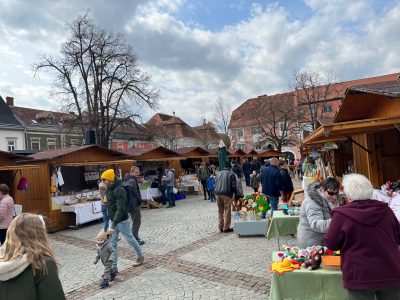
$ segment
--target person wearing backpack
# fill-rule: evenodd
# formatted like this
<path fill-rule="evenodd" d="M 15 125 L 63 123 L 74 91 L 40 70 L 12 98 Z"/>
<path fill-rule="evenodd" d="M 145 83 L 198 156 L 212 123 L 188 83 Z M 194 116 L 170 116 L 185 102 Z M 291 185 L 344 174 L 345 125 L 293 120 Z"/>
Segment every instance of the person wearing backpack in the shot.
<path fill-rule="evenodd" d="M 205 163 L 206 162 L 202 162 L 198 170 L 197 175 L 199 181 L 200 179 L 201 184 L 202 184 L 204 196 L 204 200 L 207 200 L 207 179 L 209 178 L 210 174 L 210 172 Z"/>
<path fill-rule="evenodd" d="M 101 178 L 102 182 L 104 182 L 107 187 L 106 195 L 107 197 L 108 214 L 111 222 L 108 233 L 111 237 L 110 243 L 114 248 L 116 252 L 115 259 L 112 265 L 112 272 L 116 274 L 118 273 L 117 265 L 118 261 L 118 239 L 119 233 L 122 233 L 125 239 L 135 250 L 137 257 L 136 262 L 132 265 L 135 267 L 141 265 L 145 259 L 140 245 L 133 235 L 131 229 L 128 212 L 128 202 L 127 191 L 124 187 L 121 180 L 117 179 L 113 169 L 108 169 L 102 173 Z"/>
<path fill-rule="evenodd" d="M 128 202 L 128 213 L 130 214 L 132 222 L 132 233 L 140 245 L 143 245 L 145 242 L 139 238 L 139 231 L 141 223 L 141 207 L 142 199 L 139 186 L 139 181 L 138 183 L 140 172 L 140 168 L 136 166 L 132 166 L 130 170 L 130 174 L 126 174 L 124 178 L 125 182 L 123 183 L 127 190 Z"/>

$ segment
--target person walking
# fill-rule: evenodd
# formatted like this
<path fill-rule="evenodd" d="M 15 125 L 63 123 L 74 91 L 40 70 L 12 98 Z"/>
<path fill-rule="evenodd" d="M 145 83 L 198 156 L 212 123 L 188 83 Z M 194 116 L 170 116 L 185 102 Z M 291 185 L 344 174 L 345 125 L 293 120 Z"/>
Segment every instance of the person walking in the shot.
<path fill-rule="evenodd" d="M 273 212 L 277 210 L 278 206 L 279 198 L 282 193 L 283 189 L 282 178 L 279 167 L 279 163 L 278 159 L 274 157 L 270 161 L 270 165 L 264 168 L 261 174 L 262 193 L 266 195 L 270 204 L 271 208 L 271 217 L 273 216 Z"/>
<path fill-rule="evenodd" d="M 107 196 L 108 213 L 111 223 L 107 233 L 112 236 L 111 237 L 110 243 L 114 248 L 116 252 L 115 259 L 112 265 L 112 272 L 116 274 L 118 273 L 117 262 L 118 264 L 118 242 L 119 232 L 123 235 L 125 239 L 135 250 L 137 257 L 136 261 L 133 266 L 138 266 L 142 264 L 144 260 L 144 256 L 140 245 L 133 235 L 131 229 L 128 212 L 128 204 L 127 191 L 123 186 L 121 180 L 117 179 L 113 169 L 108 169 L 102 173 L 101 180 L 106 184 L 107 188 L 106 196 Z"/>
<path fill-rule="evenodd" d="M 234 160 L 233 159 L 231 163 L 232 167 L 232 171 L 236 174 L 237 178 L 237 190 L 239 195 L 243 195 L 243 188 L 242 183 L 243 173 L 242 169 L 238 163 Z"/>
<path fill-rule="evenodd" d="M 214 175 L 209 175 L 211 176 L 207 179 L 207 183 L 206 181 L 208 195 L 210 202 L 214 202 L 216 201 L 215 194 L 215 180 Z"/>
<path fill-rule="evenodd" d="M 104 232 L 107 232 L 109 225 L 108 209 L 107 204 L 107 200 L 106 193 L 107 187 L 102 180 L 99 184 L 100 199 L 101 205 L 101 210 L 103 217 L 103 228 Z"/>
<path fill-rule="evenodd" d="M 257 193 L 259 188 L 260 182 L 260 176 L 255 172 L 257 171 L 253 171 L 253 173 L 251 175 L 251 186 L 254 190 L 255 193 Z"/>
<path fill-rule="evenodd" d="M 0 300 L 65 300 L 65 295 L 58 274 L 58 267 L 54 253 L 51 249 L 43 217 L 39 215 L 27 213 L 22 213 L 15 218 L 8 227 L 7 236 L 4 244 L 0 249 Z"/>
<path fill-rule="evenodd" d="M 4 242 L 6 238 L 7 229 L 10 225 L 13 219 L 14 213 L 14 203 L 13 199 L 9 194 L 9 188 L 6 184 L 2 183 L 1 185 L 0 183 L 0 244 L 1 246 Z"/>
<path fill-rule="evenodd" d="M 207 179 L 208 179 L 210 175 L 210 171 L 207 167 L 205 163 L 206 162 L 202 162 L 198 170 L 197 175 L 198 179 L 200 180 L 203 190 L 204 196 L 204 200 L 207 200 Z"/>
<path fill-rule="evenodd" d="M 323 244 L 325 234 L 328 232 L 328 229 L 331 222 L 331 213 L 334 208 L 338 207 L 339 182 L 334 177 L 328 177 L 320 183 L 315 183 L 309 186 L 307 193 L 305 193 L 305 198 L 301 206 L 299 216 L 299 222 L 297 230 L 297 234 L 298 246 L 304 249 L 311 246 Z"/>
<path fill-rule="evenodd" d="M 136 240 L 138 241 L 139 245 L 143 245 L 145 242 L 139 238 L 139 231 L 141 223 L 141 209 L 142 199 L 140 190 L 139 186 L 139 182 L 140 168 L 136 166 L 132 166 L 130 170 L 130 174 L 126 174 L 124 178 L 125 182 L 125 186 L 127 187 L 127 191 L 130 195 L 130 196 L 133 201 L 129 201 L 128 206 L 128 211 L 130 215 L 132 222 L 132 233 Z"/>
<path fill-rule="evenodd" d="M 105 233 L 102 229 L 98 234 L 96 238 L 96 246 L 97 254 L 95 258 L 94 263 L 96 265 L 100 259 L 104 267 L 104 271 L 102 275 L 102 278 L 100 282 L 100 288 L 105 288 L 109 286 L 109 282 L 115 278 L 116 274 L 112 272 L 112 264 L 115 259 L 115 250 L 109 242 L 109 238 L 106 232 Z"/>
<path fill-rule="evenodd" d="M 250 163 L 247 159 L 244 159 L 244 161 L 242 165 L 243 174 L 245 178 L 246 186 L 250 186 L 250 176 L 252 167 Z"/>
<path fill-rule="evenodd" d="M 292 194 L 294 190 L 292 179 L 288 171 L 288 167 L 286 161 L 280 161 L 279 163 L 281 175 L 282 177 L 282 187 L 283 185 L 282 192 L 282 201 L 283 203 L 287 203 L 289 201 Z"/>
<path fill-rule="evenodd" d="M 175 179 L 174 174 L 175 170 L 173 168 L 169 168 L 167 171 L 165 179 L 166 190 L 166 194 L 168 202 L 169 203 L 167 207 L 166 205 L 166 208 L 171 208 L 175 206 L 175 196 L 173 191 L 174 187 Z"/>
<path fill-rule="evenodd" d="M 231 223 L 231 207 L 234 194 L 237 199 L 238 199 L 240 195 L 238 195 L 237 184 L 237 178 L 236 174 L 231 170 L 232 166 L 230 161 L 226 161 L 224 169 L 217 175 L 216 180 L 215 189 L 215 193 L 217 197 L 218 215 L 218 226 L 220 232 L 230 232 L 234 230 L 230 227 Z"/>
<path fill-rule="evenodd" d="M 371 183 L 364 175 L 358 174 L 344 175 L 342 183 L 349 204 L 332 210 L 332 217 L 329 228 L 324 240 L 327 247 L 332 250 L 340 250 L 341 260 L 341 267 L 343 275 L 343 286 L 348 292 L 349 300 L 389 300 L 400 299 L 400 225 L 393 211 L 385 203 L 371 199 L 373 194 L 373 187 Z"/>
<path fill-rule="evenodd" d="M 161 197 L 161 201 L 163 205 L 166 205 L 167 201 L 166 195 L 166 191 L 165 176 L 166 176 L 165 171 L 163 167 L 159 167 L 157 170 L 157 180 L 159 187 L 159 189 L 162 195 Z"/>

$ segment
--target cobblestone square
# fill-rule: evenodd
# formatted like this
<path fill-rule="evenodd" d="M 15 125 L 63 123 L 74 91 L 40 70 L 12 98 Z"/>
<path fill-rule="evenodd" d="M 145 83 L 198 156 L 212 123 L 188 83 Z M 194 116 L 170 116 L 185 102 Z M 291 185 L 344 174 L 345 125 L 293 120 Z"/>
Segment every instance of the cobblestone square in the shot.
<path fill-rule="evenodd" d="M 239 237 L 232 233 L 219 233 L 217 225 L 217 205 L 204 200 L 201 195 L 194 194 L 184 200 L 178 201 L 175 208 L 169 209 L 162 208 L 158 209 L 142 210 L 142 223 L 139 236 L 146 242 L 143 246 L 145 261 L 141 267 L 131 267 L 136 258 L 135 253 L 122 238 L 120 242 L 119 275 L 106 289 L 100 289 L 98 285 L 103 269 L 101 264 L 93 265 L 93 261 L 96 254 L 95 238 L 102 225 L 99 221 L 73 229 L 62 231 L 50 235 L 53 247 L 61 263 L 60 277 L 68 299 L 267 299 L 269 294 L 270 280 L 269 268 L 272 252 L 278 250 L 277 239 L 268 240 L 262 236 Z M 295 244 L 295 239 L 289 236 L 280 239 L 280 243 Z M 250 191 L 245 188 L 245 193 Z"/>

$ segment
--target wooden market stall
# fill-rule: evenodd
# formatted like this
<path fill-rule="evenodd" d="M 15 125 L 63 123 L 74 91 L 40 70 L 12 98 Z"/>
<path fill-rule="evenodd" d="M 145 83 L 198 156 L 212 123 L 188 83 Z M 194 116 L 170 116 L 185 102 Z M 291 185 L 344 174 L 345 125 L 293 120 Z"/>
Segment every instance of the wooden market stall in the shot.
<path fill-rule="evenodd" d="M 285 157 L 285 153 L 280 152 L 276 150 L 269 149 L 267 150 L 261 150 L 256 153 L 258 153 L 258 157 L 262 160 L 267 159 L 274 157 L 278 158 L 283 158 Z"/>
<path fill-rule="evenodd" d="M 71 225 L 78 224 L 73 214 L 63 213 L 61 210 L 65 202 L 76 196 L 79 191 L 82 201 L 85 190 L 94 194 L 98 190 L 97 186 L 101 171 L 107 168 L 113 168 L 117 170 L 116 174 L 118 175 L 118 167 L 126 163 L 132 163 L 132 160 L 123 160 L 127 155 L 95 145 L 89 145 L 80 147 L 50 150 L 31 155 L 30 163 L 38 167 L 34 169 L 25 169 L 21 170 L 19 176 L 25 178 L 28 182 L 29 188 L 27 192 L 17 190 L 15 195 L 17 202 L 23 204 L 23 210 L 42 214 L 49 219 L 48 230 L 52 232 L 64 229 Z M 53 173 L 61 172 L 64 184 L 55 188 Z M 14 183 L 19 180 L 16 176 Z"/>
<path fill-rule="evenodd" d="M 175 169 L 175 176 L 178 177 L 184 173 L 195 173 L 196 171 L 195 165 L 204 161 L 208 162 L 208 158 L 210 154 L 210 152 L 200 147 L 184 147 L 173 150 L 179 154 L 180 160 L 172 161 L 170 165 Z"/>
<path fill-rule="evenodd" d="M 325 148 L 335 143 L 337 147 L 334 156 L 334 175 L 341 176 L 348 170 L 363 174 L 369 178 L 374 187 L 378 187 L 388 180 L 394 181 L 400 179 L 400 80 L 352 87 L 347 89 L 343 102 L 332 124 L 319 127 L 302 142 L 308 147 L 319 145 Z"/>
<path fill-rule="evenodd" d="M 243 158 L 246 156 L 246 152 L 244 150 L 240 149 L 228 149 L 228 157 L 232 160 L 234 160 L 239 164 L 243 163 L 242 162 L 242 158 Z"/>

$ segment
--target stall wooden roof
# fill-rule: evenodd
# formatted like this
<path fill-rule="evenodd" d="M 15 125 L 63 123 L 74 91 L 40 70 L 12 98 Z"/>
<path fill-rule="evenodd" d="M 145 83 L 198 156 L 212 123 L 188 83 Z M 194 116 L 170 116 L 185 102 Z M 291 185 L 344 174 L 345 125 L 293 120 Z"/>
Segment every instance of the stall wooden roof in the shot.
<path fill-rule="evenodd" d="M 36 153 L 29 156 L 36 161 L 43 161 L 45 160 L 50 161 L 55 164 L 67 166 L 84 166 L 104 164 L 114 164 L 128 162 L 135 162 L 135 160 L 131 160 L 126 154 L 118 151 L 112 150 L 96 145 L 86 145 L 86 146 L 67 148 L 57 149 Z"/>
<path fill-rule="evenodd" d="M 252 149 L 248 151 L 247 150 L 246 155 L 258 155 L 258 152 L 254 149 Z"/>
<path fill-rule="evenodd" d="M 200 147 L 185 147 L 181 148 L 175 149 L 175 153 L 176 152 L 183 158 L 198 158 L 207 156 L 211 153 L 206 150 Z"/>
<path fill-rule="evenodd" d="M 258 151 L 258 156 L 263 157 L 281 157 L 285 156 L 285 154 L 276 150 L 262 150 Z"/>
<path fill-rule="evenodd" d="M 153 161 L 168 160 L 179 159 L 179 154 L 176 152 L 172 150 L 166 148 L 162 146 L 156 146 L 149 148 L 145 149 L 141 149 L 135 148 L 127 150 L 121 150 L 121 153 L 122 152 L 129 156 L 138 161 Z"/>
<path fill-rule="evenodd" d="M 17 170 L 30 169 L 34 169 L 38 168 L 38 166 L 34 164 L 32 164 L 28 161 L 33 161 L 33 159 L 32 158 L 28 158 L 24 156 L 8 152 L 0 151 L 0 171 L 9 170 Z"/>
<path fill-rule="evenodd" d="M 303 144 L 321 144 L 326 142 L 343 140 L 347 139 L 352 135 L 386 130 L 395 128 L 395 124 L 400 124 L 400 80 L 381 83 L 352 87 L 347 90 L 345 98 L 336 116 L 333 124 L 322 126 L 317 129 L 303 140 Z"/>
<path fill-rule="evenodd" d="M 246 152 L 241 149 L 228 149 L 228 156 L 235 157 L 243 156 L 246 155 Z"/>

